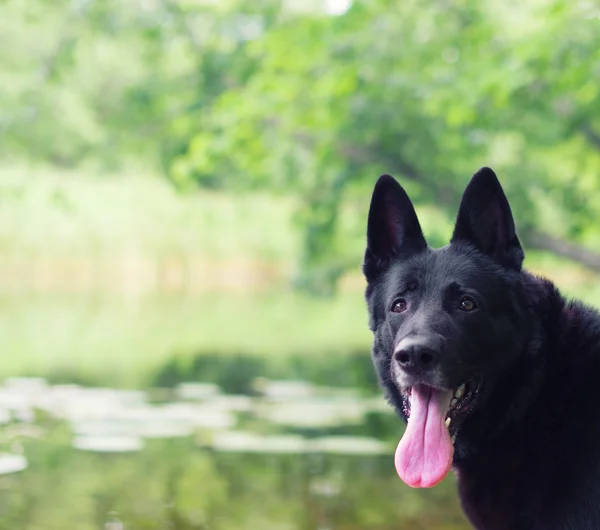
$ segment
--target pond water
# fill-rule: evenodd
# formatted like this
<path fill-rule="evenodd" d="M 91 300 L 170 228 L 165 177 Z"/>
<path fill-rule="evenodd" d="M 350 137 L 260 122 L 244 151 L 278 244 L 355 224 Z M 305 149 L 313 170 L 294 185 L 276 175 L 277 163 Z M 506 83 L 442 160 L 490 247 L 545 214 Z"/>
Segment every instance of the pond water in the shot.
<path fill-rule="evenodd" d="M 459 508 L 453 475 L 432 490 L 412 490 L 395 475 L 393 453 L 404 427 L 381 397 L 368 353 L 370 339 L 361 294 L 352 293 L 335 300 L 308 300 L 289 294 L 247 297 L 222 293 L 207 297 L 153 295 L 141 298 L 81 295 L 25 295 L 17 293 L 0 297 L 0 333 L 4 353 L 0 369 L 0 530 L 463 530 L 469 528 Z"/>
<path fill-rule="evenodd" d="M 411 529 L 455 530 L 468 528 L 458 506 L 452 476 L 434 490 L 412 490 L 400 482 L 393 469 L 393 451 L 403 428 L 379 395 L 356 388 L 331 388 L 297 380 L 273 380 L 262 377 L 253 381 L 253 391 L 246 394 L 228 394 L 217 383 L 182 382 L 170 388 L 153 387 L 143 391 L 92 387 L 70 384 L 51 384 L 43 378 L 7 378 L 0 388 L 0 528 L 101 530 L 148 529 L 190 530 L 195 529 L 309 529 L 318 530 Z"/>

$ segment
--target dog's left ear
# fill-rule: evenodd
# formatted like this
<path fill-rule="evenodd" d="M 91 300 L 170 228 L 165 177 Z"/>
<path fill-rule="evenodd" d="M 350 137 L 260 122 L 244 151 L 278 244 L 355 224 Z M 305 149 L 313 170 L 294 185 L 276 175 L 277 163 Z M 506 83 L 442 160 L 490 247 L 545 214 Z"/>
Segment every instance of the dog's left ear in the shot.
<path fill-rule="evenodd" d="M 473 245 L 482 252 L 488 255 L 505 267 L 517 270 L 521 269 L 524 256 L 524 252 L 516 233 L 513 217 L 508 201 L 500 184 L 495 174 L 490 168 L 484 167 L 473 176 L 464 193 L 461 202 L 451 242 L 463 241 Z"/>

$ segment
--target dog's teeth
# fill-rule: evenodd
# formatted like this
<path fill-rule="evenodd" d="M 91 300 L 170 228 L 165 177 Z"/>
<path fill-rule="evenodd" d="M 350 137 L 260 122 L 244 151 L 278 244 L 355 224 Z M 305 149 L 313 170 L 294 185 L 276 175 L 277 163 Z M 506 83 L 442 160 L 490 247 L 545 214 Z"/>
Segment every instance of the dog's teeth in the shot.
<path fill-rule="evenodd" d="M 451 422 L 451 418 L 449 417 L 445 420 L 445 424 L 448 429 L 449 427 Z"/>
<path fill-rule="evenodd" d="M 465 385 L 463 384 L 457 389 L 454 395 L 457 399 L 458 399 L 462 398 L 465 389 Z"/>
<path fill-rule="evenodd" d="M 451 407 L 455 406 L 458 402 L 457 398 L 453 397 L 450 403 L 450 407 Z"/>

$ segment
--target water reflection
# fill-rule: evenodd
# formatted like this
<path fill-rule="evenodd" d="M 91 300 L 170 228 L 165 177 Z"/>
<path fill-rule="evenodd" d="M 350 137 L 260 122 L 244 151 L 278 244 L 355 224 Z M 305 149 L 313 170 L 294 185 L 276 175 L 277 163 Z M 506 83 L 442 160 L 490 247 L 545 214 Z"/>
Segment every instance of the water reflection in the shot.
<path fill-rule="evenodd" d="M 400 423 L 378 397 L 350 388 L 336 389 L 300 381 L 289 382 L 263 379 L 254 381 L 252 395 L 229 395 L 215 384 L 183 383 L 173 388 L 137 391 L 50 384 L 42 379 L 7 379 L 0 388 L 0 415 L 4 422 L 0 449 L 0 529 L 167 529 L 178 530 L 205 529 L 407 529 L 468 529 L 457 505 L 452 477 L 436 489 L 424 492 L 403 487 L 393 471 L 392 456 Z"/>

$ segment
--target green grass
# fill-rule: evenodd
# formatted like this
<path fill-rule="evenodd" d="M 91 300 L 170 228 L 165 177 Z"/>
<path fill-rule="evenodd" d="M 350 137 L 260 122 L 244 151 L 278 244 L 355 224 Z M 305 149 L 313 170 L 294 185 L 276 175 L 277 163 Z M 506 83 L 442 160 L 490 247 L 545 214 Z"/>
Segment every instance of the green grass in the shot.
<path fill-rule="evenodd" d="M 5 168 L 0 170 L 0 260 L 8 255 L 24 254 L 30 257 L 51 257 L 63 254 L 102 257 L 133 251 L 149 256 L 185 253 L 223 258 L 243 256 L 280 260 L 297 252 L 298 239 L 293 231 L 291 200 L 258 193 L 234 196 L 207 191 L 179 194 L 163 179 L 146 175 L 90 176 L 46 170 L 33 172 L 22 168 Z"/>

